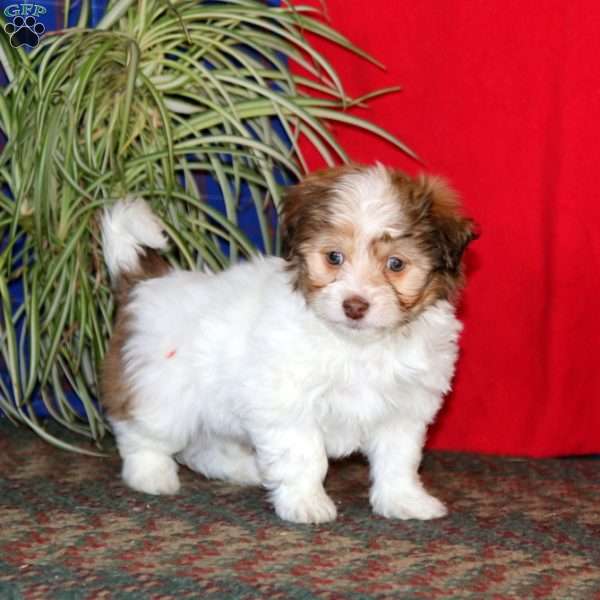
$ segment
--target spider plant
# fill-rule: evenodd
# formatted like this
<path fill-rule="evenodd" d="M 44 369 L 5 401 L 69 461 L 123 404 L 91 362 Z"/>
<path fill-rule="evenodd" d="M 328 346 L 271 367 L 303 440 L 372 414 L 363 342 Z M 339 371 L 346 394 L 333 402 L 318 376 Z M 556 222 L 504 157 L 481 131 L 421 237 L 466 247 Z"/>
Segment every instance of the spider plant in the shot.
<path fill-rule="evenodd" d="M 46 35 L 31 54 L 11 47 L 6 36 L 0 36 L 0 58 L 8 83 L 0 96 L 0 127 L 7 139 L 0 158 L 0 349 L 4 373 L 0 378 L 0 409 L 13 421 L 26 424 L 46 440 L 65 449 L 95 454 L 108 428 L 95 399 L 99 367 L 111 329 L 113 302 L 99 244 L 98 213 L 102 208 L 127 193 L 147 198 L 163 219 L 172 242 L 169 260 L 182 267 L 215 271 L 258 251 L 238 225 L 241 202 L 249 203 L 260 233 L 259 247 L 267 253 L 278 253 L 279 243 L 273 216 L 281 204 L 282 186 L 300 176 L 307 169 L 299 139 L 313 145 L 329 165 L 349 158 L 327 127 L 330 120 L 347 123 L 383 137 L 403 151 L 411 153 L 400 141 L 375 125 L 345 112 L 361 99 L 349 99 L 332 64 L 309 43 L 306 32 L 326 39 L 369 61 L 374 60 L 320 20 L 316 10 L 307 6 L 268 7 L 257 0 L 226 0 L 216 3 L 158 0 L 112 0 L 97 29 L 86 28 L 90 2 L 84 2 L 78 26 Z M 93 441 L 83 447 L 50 433 L 38 413 L 40 407 L 58 424 Z M 206 176 L 220 189 L 222 210 L 206 199 Z M 289 71 L 289 60 L 300 66 L 303 76 Z M 20 289 L 23 300 L 14 299 Z"/>

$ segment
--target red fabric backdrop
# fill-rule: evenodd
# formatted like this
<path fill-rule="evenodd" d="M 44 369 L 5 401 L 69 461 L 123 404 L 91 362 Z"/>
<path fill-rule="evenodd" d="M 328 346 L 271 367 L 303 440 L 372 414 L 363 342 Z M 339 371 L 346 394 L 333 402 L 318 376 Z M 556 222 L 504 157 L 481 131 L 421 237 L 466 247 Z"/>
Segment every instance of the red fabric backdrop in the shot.
<path fill-rule="evenodd" d="M 404 92 L 375 101 L 368 112 L 361 113 L 399 136 L 425 160 L 424 168 L 382 141 L 341 126 L 334 129 L 354 160 L 367 163 L 378 160 L 414 173 L 424 169 L 445 176 L 461 192 L 467 210 L 481 225 L 482 236 L 467 254 L 469 284 L 460 310 L 466 327 L 454 390 L 430 436 L 429 447 L 534 456 L 600 452 L 600 196 L 597 183 L 600 131 L 600 2 L 579 0 L 478 2 L 473 0 L 327 0 L 330 24 L 386 64 L 386 73 L 325 43 L 318 44 L 340 73 L 350 94 L 358 95 L 381 86 L 402 84 Z"/>

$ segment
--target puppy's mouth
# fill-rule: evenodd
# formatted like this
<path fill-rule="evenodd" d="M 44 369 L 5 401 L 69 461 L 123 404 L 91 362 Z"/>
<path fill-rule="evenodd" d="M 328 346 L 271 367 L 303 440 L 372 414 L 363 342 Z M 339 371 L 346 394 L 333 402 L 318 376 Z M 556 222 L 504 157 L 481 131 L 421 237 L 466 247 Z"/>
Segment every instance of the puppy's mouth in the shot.
<path fill-rule="evenodd" d="M 389 330 L 393 330 L 407 324 L 409 320 L 406 315 L 393 320 L 386 319 L 380 320 L 376 318 L 370 318 L 366 317 L 361 319 L 353 319 L 346 316 L 336 322 L 337 326 L 346 330 L 359 333 L 381 333 Z"/>
<path fill-rule="evenodd" d="M 387 328 L 386 326 L 374 324 L 371 319 L 364 318 L 362 319 L 353 319 L 345 316 L 334 324 L 344 330 L 358 333 L 379 332 Z"/>
<path fill-rule="evenodd" d="M 367 324 L 364 319 L 358 320 L 354 320 L 350 318 L 346 317 L 342 324 L 348 328 L 354 330 L 359 330 L 372 329 L 373 327 Z"/>
<path fill-rule="evenodd" d="M 334 317 L 330 315 L 325 315 L 321 314 L 320 316 L 322 320 L 337 330 L 342 332 L 346 331 L 357 332 L 372 331 L 378 328 L 370 324 L 364 319 L 358 320 L 354 320 L 345 316 L 338 316 Z"/>

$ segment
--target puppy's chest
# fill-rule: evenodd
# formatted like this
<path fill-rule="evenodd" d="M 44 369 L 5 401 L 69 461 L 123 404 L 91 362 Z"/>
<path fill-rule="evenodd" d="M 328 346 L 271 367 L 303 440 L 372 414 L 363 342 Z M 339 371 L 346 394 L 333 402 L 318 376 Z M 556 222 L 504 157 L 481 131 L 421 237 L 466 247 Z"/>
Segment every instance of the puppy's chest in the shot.
<path fill-rule="evenodd" d="M 323 389 L 317 400 L 316 415 L 324 437 L 329 456 L 337 457 L 346 455 L 360 448 L 374 427 L 394 410 L 394 405 L 390 400 L 397 386 L 392 380 L 379 379 L 363 365 L 348 365 L 344 371 L 335 375 Z"/>
<path fill-rule="evenodd" d="M 345 456 L 361 448 L 374 424 L 376 414 L 382 414 L 384 406 L 381 399 L 373 394 L 366 394 L 364 389 L 347 386 L 331 392 L 320 399 L 318 414 L 319 425 L 322 431 L 328 456 L 335 458 Z"/>
<path fill-rule="evenodd" d="M 440 395 L 428 393 L 422 385 L 422 380 L 429 366 L 425 356 L 418 352 L 418 361 L 415 354 L 408 359 L 397 355 L 372 357 L 359 355 L 354 359 L 330 365 L 325 377 L 327 382 L 317 400 L 316 414 L 325 439 L 328 455 L 332 457 L 344 456 L 365 446 L 377 426 L 394 418 L 430 421 L 439 407 Z"/>
<path fill-rule="evenodd" d="M 368 424 L 386 417 L 389 413 L 401 411 L 405 402 L 420 385 L 429 365 L 428 358 L 424 352 L 413 352 L 409 355 L 390 351 L 375 353 L 365 351 L 347 355 L 325 363 L 318 377 L 323 383 L 321 400 L 322 406 L 322 414 L 338 421 L 358 421 Z"/>
<path fill-rule="evenodd" d="M 328 387 L 319 400 L 322 415 L 324 419 L 328 419 L 338 422 L 361 422 L 367 424 L 380 418 L 392 408 L 387 398 L 393 393 L 394 386 L 390 384 L 386 385 L 382 382 L 372 382 L 366 378 L 361 381 L 340 381 L 334 382 Z"/>

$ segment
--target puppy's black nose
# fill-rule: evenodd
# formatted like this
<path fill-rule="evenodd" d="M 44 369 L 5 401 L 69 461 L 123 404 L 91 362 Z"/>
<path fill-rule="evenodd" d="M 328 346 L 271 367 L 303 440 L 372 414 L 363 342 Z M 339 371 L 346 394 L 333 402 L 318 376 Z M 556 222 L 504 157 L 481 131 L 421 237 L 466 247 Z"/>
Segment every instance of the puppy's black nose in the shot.
<path fill-rule="evenodd" d="M 359 320 L 363 318 L 367 311 L 370 305 L 365 299 L 359 296 L 353 296 L 348 298 L 344 301 L 342 306 L 347 317 L 354 320 Z"/>

